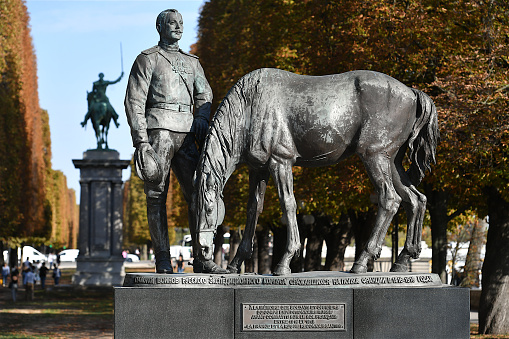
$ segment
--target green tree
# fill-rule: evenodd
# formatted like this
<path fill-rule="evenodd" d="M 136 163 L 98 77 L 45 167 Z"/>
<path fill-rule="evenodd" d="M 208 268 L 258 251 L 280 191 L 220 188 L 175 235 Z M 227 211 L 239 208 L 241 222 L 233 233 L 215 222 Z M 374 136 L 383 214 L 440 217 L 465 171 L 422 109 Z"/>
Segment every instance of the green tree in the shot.
<path fill-rule="evenodd" d="M 143 188 L 143 181 L 137 177 L 136 173 L 135 173 L 133 160 L 131 160 L 131 174 L 130 179 L 126 182 L 125 187 L 127 193 L 124 202 L 125 207 L 124 212 L 123 233 L 124 245 L 135 244 L 146 244 L 150 239 L 150 235 L 148 227 L 146 204 L 146 199 Z"/>

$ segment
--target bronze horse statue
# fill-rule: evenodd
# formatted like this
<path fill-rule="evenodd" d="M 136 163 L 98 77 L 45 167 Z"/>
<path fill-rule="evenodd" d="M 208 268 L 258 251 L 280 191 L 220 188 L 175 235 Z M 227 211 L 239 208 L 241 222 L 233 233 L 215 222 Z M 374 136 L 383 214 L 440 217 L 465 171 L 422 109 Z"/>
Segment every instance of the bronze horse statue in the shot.
<path fill-rule="evenodd" d="M 366 273 L 368 260 L 380 256 L 383 241 L 391 221 L 402 203 L 406 211 L 408 223 L 406 243 L 390 271 L 407 271 L 410 258 L 419 258 L 422 224 L 426 207 L 426 198 L 416 188 L 435 159 L 436 147 L 439 135 L 436 108 L 431 99 L 423 92 L 408 87 L 388 75 L 371 71 L 354 71 L 336 75 L 318 76 L 305 76 L 275 69 L 258 69 L 244 76 L 230 90 L 218 108 L 210 127 L 196 172 L 194 193 L 192 205 L 200 246 L 211 246 L 211 235 L 224 218 L 223 187 L 239 163 L 246 163 L 249 168 L 249 196 L 246 227 L 243 238 L 235 256 L 228 266 L 229 272 L 238 273 L 243 261 L 251 256 L 255 229 L 258 217 L 262 211 L 265 190 L 270 174 L 276 184 L 282 211 L 288 222 L 287 242 L 285 251 L 273 274 L 284 275 L 291 273 L 289 266 L 292 257 L 299 254 L 300 244 L 296 215 L 297 207 L 293 191 L 292 166 L 325 166 L 334 164 L 355 153 L 360 157 L 378 194 L 378 211 L 374 227 L 367 244 L 353 266 L 351 273 Z M 408 171 L 402 164 L 408 148 L 410 163 Z M 209 258 L 205 258 L 206 267 L 215 267 Z"/>
<path fill-rule="evenodd" d="M 89 119 L 91 120 L 95 133 L 97 141 L 97 148 L 102 149 L 104 144 L 106 150 L 108 148 L 107 138 L 110 122 L 112 117 L 117 128 L 119 127 L 118 116 L 112 109 L 109 109 L 109 102 L 107 100 L 101 100 L 101 95 L 94 90 L 91 92 L 87 91 L 88 111 L 81 125 L 85 127 Z"/>

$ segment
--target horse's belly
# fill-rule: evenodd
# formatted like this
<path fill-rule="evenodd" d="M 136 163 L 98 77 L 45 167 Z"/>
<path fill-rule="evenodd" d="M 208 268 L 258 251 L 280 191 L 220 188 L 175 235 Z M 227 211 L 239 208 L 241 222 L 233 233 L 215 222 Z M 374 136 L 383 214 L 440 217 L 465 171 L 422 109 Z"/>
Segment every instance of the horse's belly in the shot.
<path fill-rule="evenodd" d="M 294 130 L 294 140 L 297 153 L 296 165 L 303 166 L 325 166 L 337 163 L 341 158 L 351 154 L 350 150 L 355 148 L 355 128 L 351 127 L 345 130 L 336 126 L 332 123 L 324 125 L 315 125 L 314 127 L 298 132 Z"/>

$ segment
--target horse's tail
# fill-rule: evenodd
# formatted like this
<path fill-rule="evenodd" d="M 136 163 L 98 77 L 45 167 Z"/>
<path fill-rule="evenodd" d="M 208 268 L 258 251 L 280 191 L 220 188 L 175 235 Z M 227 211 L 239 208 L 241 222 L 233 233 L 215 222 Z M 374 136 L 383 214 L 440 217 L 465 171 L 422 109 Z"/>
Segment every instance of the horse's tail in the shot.
<path fill-rule="evenodd" d="M 408 140 L 408 146 L 410 149 L 410 155 L 411 165 L 407 172 L 413 185 L 417 186 L 423 178 L 426 170 L 431 171 L 431 163 L 436 163 L 436 149 L 439 137 L 438 120 L 436 107 L 430 97 L 423 92 L 415 89 L 412 89 L 417 97 L 417 102 L 416 119 Z"/>

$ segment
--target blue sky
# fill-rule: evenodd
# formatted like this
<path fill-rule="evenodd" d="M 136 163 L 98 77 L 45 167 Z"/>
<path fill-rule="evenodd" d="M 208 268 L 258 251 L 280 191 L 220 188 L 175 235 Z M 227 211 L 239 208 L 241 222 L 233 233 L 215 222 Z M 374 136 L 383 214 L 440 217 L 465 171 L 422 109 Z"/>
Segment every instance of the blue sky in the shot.
<path fill-rule="evenodd" d="M 94 131 L 89 121 L 85 131 L 80 124 L 87 111 L 86 93 L 92 89 L 92 83 L 98 79 L 98 74 L 103 71 L 106 80 L 115 80 L 120 76 L 121 70 L 120 43 L 122 43 L 124 76 L 120 82 L 107 88 L 107 94 L 118 115 L 120 125 L 118 129 L 111 122 L 108 138 L 109 147 L 118 151 L 121 159 L 130 159 L 134 151 L 123 105 L 128 75 L 136 56 L 143 50 L 157 44 L 159 38 L 155 26 L 156 17 L 163 9 L 176 8 L 184 17 L 184 33 L 179 46 L 185 51 L 189 51 L 191 44 L 195 43 L 197 34 L 197 21 L 203 0 L 170 1 L 60 1 L 28 0 L 26 3 L 30 17 L 31 34 L 37 59 L 39 95 L 40 106 L 49 112 L 52 146 L 52 167 L 65 172 L 68 187 L 75 188 L 79 204 L 79 170 L 75 169 L 71 159 L 81 159 L 84 151 L 97 147 Z M 123 179 L 128 180 L 129 170 L 123 170 Z"/>

